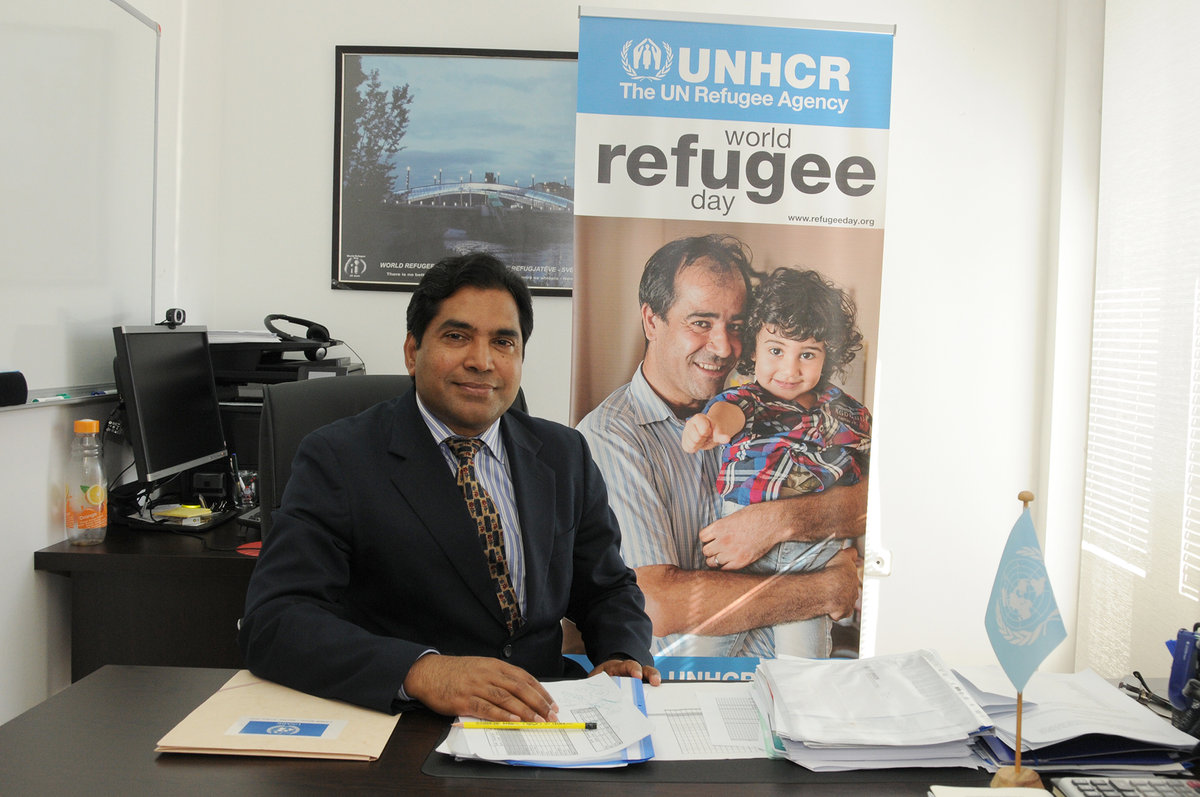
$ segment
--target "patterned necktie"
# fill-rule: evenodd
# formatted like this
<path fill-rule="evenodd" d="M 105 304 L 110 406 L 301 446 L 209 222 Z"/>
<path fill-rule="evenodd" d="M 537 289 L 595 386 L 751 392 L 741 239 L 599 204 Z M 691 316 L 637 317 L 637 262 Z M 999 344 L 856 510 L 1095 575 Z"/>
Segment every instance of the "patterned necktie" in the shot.
<path fill-rule="evenodd" d="M 500 516 L 494 503 L 478 479 L 473 459 L 482 446 L 481 439 L 452 438 L 447 440 L 447 444 L 458 460 L 457 482 L 463 493 L 469 512 L 476 522 L 481 544 L 487 559 L 489 570 L 505 622 L 511 635 L 521 624 L 522 620 L 519 607 L 507 564 Z"/>

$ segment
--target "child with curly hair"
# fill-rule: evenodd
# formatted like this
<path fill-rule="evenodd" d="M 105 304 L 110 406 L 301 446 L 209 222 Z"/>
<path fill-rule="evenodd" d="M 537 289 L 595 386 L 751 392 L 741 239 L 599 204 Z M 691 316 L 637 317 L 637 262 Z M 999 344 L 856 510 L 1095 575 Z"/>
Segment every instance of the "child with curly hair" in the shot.
<path fill-rule="evenodd" d="M 829 381 L 844 372 L 862 346 L 853 299 L 816 271 L 778 267 L 755 292 L 754 305 L 743 333 L 743 354 L 737 369 L 755 381 L 725 390 L 688 421 L 680 444 L 690 453 L 725 445 L 716 487 L 724 500 L 723 515 L 749 504 L 799 496 L 859 482 L 867 472 L 872 417 L 866 407 Z M 820 570 L 845 542 L 831 539 L 820 542 L 782 542 L 744 570 L 756 573 L 778 573 Z M 775 653 L 823 659 L 829 655 L 831 619 L 827 616 L 774 626 Z M 714 637 L 711 655 L 728 655 L 741 647 L 743 634 Z"/>

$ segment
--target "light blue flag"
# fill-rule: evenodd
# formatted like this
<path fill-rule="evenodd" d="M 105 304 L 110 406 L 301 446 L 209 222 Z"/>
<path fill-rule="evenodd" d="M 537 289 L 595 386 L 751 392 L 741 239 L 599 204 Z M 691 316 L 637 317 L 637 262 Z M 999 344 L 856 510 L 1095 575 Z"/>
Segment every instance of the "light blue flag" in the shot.
<path fill-rule="evenodd" d="M 996 576 L 985 619 L 987 632 L 1000 664 L 1018 692 L 1022 691 L 1033 673 L 1050 652 L 1066 637 L 1066 631 L 1055 600 L 1028 507 L 1026 507 L 1011 530 Z"/>

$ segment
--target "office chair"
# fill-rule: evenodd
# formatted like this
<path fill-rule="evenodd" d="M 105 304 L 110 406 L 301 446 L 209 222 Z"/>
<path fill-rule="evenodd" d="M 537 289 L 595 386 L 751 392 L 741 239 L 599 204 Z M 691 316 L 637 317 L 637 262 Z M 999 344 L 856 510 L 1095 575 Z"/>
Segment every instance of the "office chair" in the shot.
<path fill-rule="evenodd" d="M 351 375 L 288 382 L 264 386 L 262 411 L 259 429 L 258 495 L 261 512 L 261 535 L 264 541 L 272 528 L 271 513 L 279 507 L 296 451 L 303 437 L 313 430 L 344 417 L 354 415 L 378 403 L 403 394 L 410 388 L 413 379 L 408 375 Z M 513 405 L 523 411 L 527 410 L 523 389 L 519 391 Z"/>

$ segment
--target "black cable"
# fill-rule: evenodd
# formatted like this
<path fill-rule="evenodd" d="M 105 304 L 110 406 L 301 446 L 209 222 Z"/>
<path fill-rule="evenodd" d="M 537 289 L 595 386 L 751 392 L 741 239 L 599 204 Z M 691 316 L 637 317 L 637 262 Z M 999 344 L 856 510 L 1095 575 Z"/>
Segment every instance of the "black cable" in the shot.
<path fill-rule="evenodd" d="M 347 347 L 363 366 L 365 371 L 365 363 L 362 358 L 354 348 L 347 343 L 343 342 L 343 344 Z"/>

